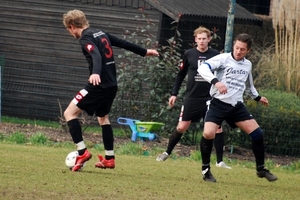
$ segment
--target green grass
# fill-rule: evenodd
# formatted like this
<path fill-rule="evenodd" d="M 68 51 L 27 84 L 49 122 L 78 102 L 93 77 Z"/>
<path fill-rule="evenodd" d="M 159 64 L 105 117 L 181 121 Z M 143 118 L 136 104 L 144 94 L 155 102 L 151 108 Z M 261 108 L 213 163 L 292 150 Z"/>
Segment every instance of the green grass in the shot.
<path fill-rule="evenodd" d="M 155 156 L 116 155 L 116 168 L 112 170 L 108 169 L 104 170 L 93 167 L 98 150 L 94 148 L 90 149 L 94 156 L 86 165 L 81 172 L 72 172 L 68 170 L 64 164 L 65 156 L 74 148 L 60 147 L 56 148 L 45 146 L 33 146 L 1 143 L 0 148 L 1 160 L 0 183 L 0 199 L 4 200 L 9 199 L 17 199 L 28 200 L 37 199 L 41 200 L 46 199 L 85 199 L 89 200 L 94 199 L 129 199 L 133 200 L 138 199 L 153 199 L 157 200 L 162 199 L 232 199 L 297 199 L 299 194 L 298 189 L 298 183 L 300 179 L 300 174 L 284 172 L 278 168 L 272 171 L 278 176 L 279 180 L 271 183 L 264 179 L 257 178 L 254 170 L 239 164 L 234 165 L 232 170 L 223 169 L 212 166 L 212 171 L 218 182 L 214 183 L 203 182 L 200 172 L 201 162 L 188 159 L 170 159 L 164 162 L 155 162 Z"/>
<path fill-rule="evenodd" d="M 1 168 L 0 173 L 0 199 L 109 199 L 234 199 L 298 199 L 297 184 L 300 177 L 300 161 L 292 163 L 286 166 L 278 166 L 270 160 L 266 160 L 266 165 L 272 172 L 278 176 L 279 180 L 273 183 L 257 178 L 255 174 L 255 167 L 253 162 L 225 159 L 226 163 L 233 167 L 233 170 L 222 169 L 212 166 L 212 171 L 218 182 L 214 183 L 203 182 L 201 174 L 201 155 L 198 151 L 194 151 L 189 158 L 171 156 L 166 162 L 156 162 L 155 157 L 165 149 L 154 146 L 150 148 L 145 146 L 143 142 L 129 142 L 125 144 L 115 146 L 117 168 L 113 170 L 103 170 L 92 167 L 97 159 L 97 153 L 104 153 L 103 144 L 86 144 L 94 156 L 81 172 L 76 173 L 68 170 L 64 164 L 64 159 L 69 152 L 74 150 L 74 144 L 70 142 L 63 142 L 59 143 L 50 141 L 43 133 L 37 132 L 26 139 L 25 134 L 18 131 L 9 135 L 0 135 Z M 211 163 L 216 162 L 213 154 Z"/>
<path fill-rule="evenodd" d="M 1 118 L 1 122 L 9 123 L 22 124 L 26 124 L 42 126 L 48 127 L 59 128 L 60 126 L 59 122 L 51 121 L 47 121 L 31 119 L 19 118 L 14 117 L 2 116 Z"/>

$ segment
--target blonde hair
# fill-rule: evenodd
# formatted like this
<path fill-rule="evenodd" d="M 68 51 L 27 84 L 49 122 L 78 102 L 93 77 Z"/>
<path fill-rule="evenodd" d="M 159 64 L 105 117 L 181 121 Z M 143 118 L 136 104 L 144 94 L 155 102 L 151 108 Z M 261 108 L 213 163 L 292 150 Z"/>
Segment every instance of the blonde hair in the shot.
<path fill-rule="evenodd" d="M 194 37 L 195 37 L 199 34 L 206 33 L 209 39 L 211 36 L 211 31 L 206 28 L 202 26 L 199 26 L 198 28 L 194 30 Z"/>
<path fill-rule="evenodd" d="M 71 10 L 64 14 L 63 15 L 63 23 L 66 28 L 70 28 L 72 24 L 75 28 L 82 28 L 89 27 L 89 22 L 87 20 L 85 15 L 82 11 L 74 9 L 75 10 Z"/>

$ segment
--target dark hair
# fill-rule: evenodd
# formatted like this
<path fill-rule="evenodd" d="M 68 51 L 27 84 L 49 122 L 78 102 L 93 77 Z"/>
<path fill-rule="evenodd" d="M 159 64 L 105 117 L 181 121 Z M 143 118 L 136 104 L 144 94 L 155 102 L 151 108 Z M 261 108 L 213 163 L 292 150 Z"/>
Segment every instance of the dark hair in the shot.
<path fill-rule="evenodd" d="M 247 48 L 250 49 L 252 47 L 253 39 L 251 35 L 244 33 L 240 33 L 242 34 L 239 34 L 235 37 L 234 44 L 236 40 L 237 42 L 237 40 L 243 42 L 247 44 Z"/>

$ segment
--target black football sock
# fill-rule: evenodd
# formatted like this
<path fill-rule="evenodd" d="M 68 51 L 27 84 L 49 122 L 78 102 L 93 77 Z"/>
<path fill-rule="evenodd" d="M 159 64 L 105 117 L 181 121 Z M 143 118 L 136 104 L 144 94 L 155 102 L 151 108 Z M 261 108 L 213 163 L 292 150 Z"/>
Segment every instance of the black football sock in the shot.
<path fill-rule="evenodd" d="M 224 140 L 224 134 L 222 131 L 221 133 L 217 133 L 215 136 L 214 141 L 215 150 L 216 150 L 217 163 L 221 163 L 219 162 L 223 161 L 223 156 Z"/>
<path fill-rule="evenodd" d="M 256 140 L 252 140 L 252 148 L 255 158 L 257 171 L 259 171 L 263 169 L 264 167 L 264 161 L 265 157 L 264 152 L 265 151 L 264 146 L 264 142 L 263 137 L 262 139 Z"/>
<path fill-rule="evenodd" d="M 264 141 L 262 129 L 258 128 L 257 129 L 250 133 L 249 136 L 251 137 L 252 141 L 252 150 L 255 157 L 256 165 L 257 172 L 263 169 L 264 169 L 265 150 L 264 145 Z"/>
<path fill-rule="evenodd" d="M 184 133 L 180 133 L 175 129 L 169 138 L 169 140 L 166 152 L 170 155 L 172 152 L 177 143 L 179 142 L 183 134 Z"/>
<path fill-rule="evenodd" d="M 212 138 L 211 140 L 206 139 L 202 136 L 200 143 L 200 148 L 202 159 L 202 170 L 204 170 L 208 168 L 210 168 L 210 158 L 213 146 L 213 142 Z"/>
<path fill-rule="evenodd" d="M 84 151 L 88 148 L 83 148 L 85 149 L 78 150 L 78 154 L 81 155 L 82 155 L 86 152 Z"/>
<path fill-rule="evenodd" d="M 79 119 L 73 119 L 69 121 L 68 120 L 67 124 L 69 128 L 69 131 L 74 143 L 76 144 L 82 141 L 83 141 L 82 132 L 81 126 L 78 120 Z"/>
<path fill-rule="evenodd" d="M 114 149 L 114 139 L 113 132 L 112 128 L 110 124 L 108 124 L 100 126 L 102 127 L 102 135 L 104 147 L 106 151 L 113 151 Z M 105 159 L 108 160 L 113 159 L 111 158 L 115 158 L 115 156 L 113 155 L 105 155 Z"/>

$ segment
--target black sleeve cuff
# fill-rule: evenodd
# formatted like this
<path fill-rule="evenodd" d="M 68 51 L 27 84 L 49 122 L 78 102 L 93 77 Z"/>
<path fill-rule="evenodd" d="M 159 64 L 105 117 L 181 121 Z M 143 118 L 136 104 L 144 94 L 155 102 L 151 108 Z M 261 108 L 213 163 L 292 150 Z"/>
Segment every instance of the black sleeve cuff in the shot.
<path fill-rule="evenodd" d="M 261 97 L 262 96 L 257 96 L 257 97 L 253 99 L 256 101 L 260 101 Z"/>
<path fill-rule="evenodd" d="M 215 78 L 211 80 L 211 84 L 215 85 L 218 81 L 219 82 L 220 81 L 216 78 Z"/>

